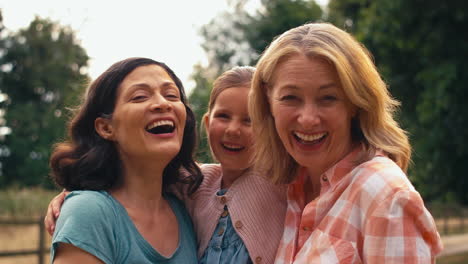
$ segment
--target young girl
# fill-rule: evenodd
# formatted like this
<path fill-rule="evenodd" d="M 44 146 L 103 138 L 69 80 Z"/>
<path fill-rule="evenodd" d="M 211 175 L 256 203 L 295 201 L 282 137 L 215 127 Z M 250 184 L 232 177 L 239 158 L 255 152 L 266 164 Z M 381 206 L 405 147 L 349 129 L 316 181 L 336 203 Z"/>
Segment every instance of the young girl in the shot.
<path fill-rule="evenodd" d="M 284 186 L 277 186 L 267 181 L 263 176 L 251 169 L 251 160 L 253 140 L 249 114 L 247 104 L 251 81 L 255 68 L 243 66 L 230 69 L 215 80 L 209 101 L 208 112 L 204 115 L 203 120 L 212 152 L 215 159 L 221 164 L 205 164 L 200 167 L 205 178 L 197 191 L 191 197 L 181 196 L 192 218 L 198 241 L 198 256 L 201 263 L 273 263 L 277 248 L 282 235 L 286 208 L 286 196 Z M 51 202 L 45 222 L 50 233 L 53 228 L 54 214 L 58 214 L 63 195 L 59 195 Z"/>

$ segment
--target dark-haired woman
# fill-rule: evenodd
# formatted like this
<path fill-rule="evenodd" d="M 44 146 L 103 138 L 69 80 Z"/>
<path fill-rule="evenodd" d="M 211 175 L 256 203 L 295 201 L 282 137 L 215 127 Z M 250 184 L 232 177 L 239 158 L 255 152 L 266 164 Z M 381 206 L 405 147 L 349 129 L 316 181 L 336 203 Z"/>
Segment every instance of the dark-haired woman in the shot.
<path fill-rule="evenodd" d="M 94 81 L 88 89 L 84 101 L 69 125 L 69 141 L 56 145 L 51 161 L 52 175 L 58 185 L 73 192 L 67 196 L 54 233 L 51 252 L 51 262 L 59 263 L 197 263 L 196 242 L 190 219 L 183 206 L 175 197 L 168 195 L 165 191 L 170 184 L 181 182 L 189 185 L 189 192 L 195 191 L 203 178 L 192 158 L 195 141 L 195 121 L 193 113 L 187 105 L 183 87 L 179 79 L 165 64 L 144 58 L 131 58 L 116 63 Z M 190 177 L 183 178 L 178 172 L 181 167 L 188 170 Z"/>

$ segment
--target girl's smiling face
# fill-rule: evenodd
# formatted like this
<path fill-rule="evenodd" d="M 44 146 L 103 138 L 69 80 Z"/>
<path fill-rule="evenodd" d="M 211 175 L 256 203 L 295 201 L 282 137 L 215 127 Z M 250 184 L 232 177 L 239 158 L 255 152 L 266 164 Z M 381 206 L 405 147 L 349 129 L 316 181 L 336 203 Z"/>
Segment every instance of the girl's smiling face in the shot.
<path fill-rule="evenodd" d="M 216 159 L 220 162 L 224 169 L 233 170 L 245 170 L 251 166 L 250 161 L 252 153 L 252 130 L 250 122 L 250 118 L 248 112 L 248 99 L 249 87 L 233 87 L 226 89 L 219 94 L 209 115 L 205 116 L 204 121 L 211 149 Z"/>

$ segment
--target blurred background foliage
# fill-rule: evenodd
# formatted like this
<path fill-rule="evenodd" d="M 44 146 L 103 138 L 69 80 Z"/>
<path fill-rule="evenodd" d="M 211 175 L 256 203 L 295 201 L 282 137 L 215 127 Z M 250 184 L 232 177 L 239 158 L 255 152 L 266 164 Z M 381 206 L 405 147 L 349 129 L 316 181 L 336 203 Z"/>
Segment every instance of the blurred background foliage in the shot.
<path fill-rule="evenodd" d="M 245 10 L 247 0 L 230 0 L 230 9 L 214 18 L 211 22 L 201 28 L 200 33 L 204 40 L 203 44 L 209 63 L 194 66 L 192 77 L 196 84 L 190 95 L 190 102 L 198 118 L 205 113 L 211 87 L 214 80 L 220 73 L 236 65 L 255 65 L 261 53 L 274 37 L 288 29 L 309 22 L 329 22 L 350 32 L 369 49 L 391 92 L 403 104 L 398 117 L 402 125 L 409 133 L 414 150 L 409 176 L 426 201 L 453 202 L 468 204 L 468 182 L 464 175 L 464 163 L 468 161 L 468 107 L 464 102 L 468 92 L 468 75 L 463 73 L 468 67 L 468 2 L 463 0 L 436 1 L 432 0 L 330 0 L 326 7 L 319 6 L 315 1 L 297 0 L 262 0 L 258 10 Z M 48 160 L 52 144 L 65 137 L 65 125 L 68 115 L 67 107 L 74 106 L 80 100 L 79 95 L 87 85 L 89 78 L 83 70 L 87 65 L 88 57 L 85 50 L 78 44 L 72 30 L 49 20 L 36 18 L 29 27 L 18 32 L 10 32 L 0 23 L 0 151 L 0 186 L 53 186 L 48 179 Z M 210 152 L 202 132 L 197 158 L 202 162 L 211 162 Z"/>
<path fill-rule="evenodd" d="M 65 137 L 65 124 L 68 112 L 66 108 L 76 105 L 88 79 L 86 75 L 81 73 L 83 68 L 87 65 L 88 57 L 85 50 L 77 44 L 74 32 L 70 29 L 48 20 L 36 17 L 27 28 L 16 32 L 8 32 L 2 27 L 0 47 L 0 90 L 5 99 L 2 103 L 3 126 L 12 130 L 0 136 L 5 138 L 0 143 L 0 159 L 1 165 L 0 186 L 20 185 L 31 186 L 41 185 L 52 186 L 47 176 L 49 171 L 48 162 L 52 145 Z"/>

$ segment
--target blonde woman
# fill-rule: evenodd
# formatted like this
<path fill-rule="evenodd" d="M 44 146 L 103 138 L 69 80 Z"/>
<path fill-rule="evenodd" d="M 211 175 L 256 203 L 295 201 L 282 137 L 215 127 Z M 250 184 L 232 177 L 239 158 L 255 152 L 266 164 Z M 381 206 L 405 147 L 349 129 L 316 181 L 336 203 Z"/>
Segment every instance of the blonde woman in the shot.
<path fill-rule="evenodd" d="M 249 104 L 255 137 L 255 165 L 272 172 L 269 176 L 275 183 L 288 183 L 288 206 L 283 237 L 276 256 L 276 263 L 433 263 L 442 246 L 441 241 L 432 217 L 425 207 L 423 201 L 408 179 L 405 173 L 410 161 L 411 150 L 406 133 L 392 117 L 399 103 L 391 97 L 366 49 L 350 35 L 330 24 L 313 23 L 294 28 L 282 34 L 269 46 L 260 59 L 254 76 Z"/>

